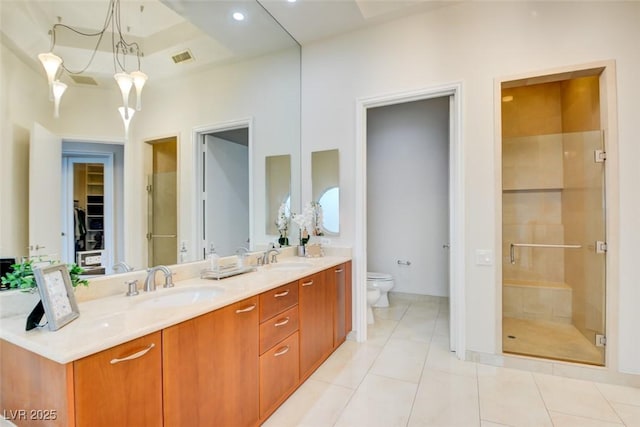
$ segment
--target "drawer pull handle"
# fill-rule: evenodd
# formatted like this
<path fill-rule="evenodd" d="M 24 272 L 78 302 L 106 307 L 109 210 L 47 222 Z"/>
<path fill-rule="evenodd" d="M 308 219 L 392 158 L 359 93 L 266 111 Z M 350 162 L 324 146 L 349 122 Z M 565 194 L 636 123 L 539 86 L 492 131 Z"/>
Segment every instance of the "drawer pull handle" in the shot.
<path fill-rule="evenodd" d="M 340 269 L 336 269 L 335 272 L 335 273 L 339 274 L 337 273 L 342 273 L 344 271 L 341 267 Z"/>
<path fill-rule="evenodd" d="M 308 286 L 313 285 L 313 280 L 310 281 L 302 283 L 302 286 Z"/>
<path fill-rule="evenodd" d="M 288 289 L 284 291 L 279 293 L 274 294 L 275 299 L 276 298 L 283 297 L 288 295 L 290 291 Z"/>
<path fill-rule="evenodd" d="M 286 317 L 285 319 L 281 320 L 274 324 L 274 327 L 278 327 L 286 325 L 290 321 L 290 317 Z"/>
<path fill-rule="evenodd" d="M 287 346 L 280 349 L 275 353 L 274 352 L 274 357 L 277 357 L 286 354 L 290 349 L 290 348 L 287 344 Z"/>
<path fill-rule="evenodd" d="M 256 308 L 256 304 L 254 304 L 252 305 L 242 309 L 238 309 L 234 312 L 238 314 L 252 311 L 253 310 Z"/>
<path fill-rule="evenodd" d="M 122 362 L 131 360 L 136 359 L 143 356 L 147 353 L 153 348 L 155 347 L 155 343 L 151 343 L 148 347 L 135 353 L 125 357 L 121 358 L 115 358 L 110 361 L 110 364 L 116 364 Z"/>

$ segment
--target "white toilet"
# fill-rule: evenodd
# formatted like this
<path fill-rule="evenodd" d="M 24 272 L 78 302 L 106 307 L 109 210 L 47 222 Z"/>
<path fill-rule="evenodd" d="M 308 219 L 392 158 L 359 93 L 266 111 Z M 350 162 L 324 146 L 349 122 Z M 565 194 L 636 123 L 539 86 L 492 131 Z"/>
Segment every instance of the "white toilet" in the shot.
<path fill-rule="evenodd" d="M 373 304 L 375 304 L 379 299 L 381 294 L 379 289 L 370 287 L 368 285 L 367 290 L 367 324 L 374 324 L 374 317 L 372 309 Z"/>
<path fill-rule="evenodd" d="M 380 293 L 380 297 L 373 305 L 373 307 L 389 307 L 388 292 L 393 288 L 394 284 L 393 277 L 389 274 L 385 273 L 371 272 L 367 272 L 367 289 L 379 289 Z"/>

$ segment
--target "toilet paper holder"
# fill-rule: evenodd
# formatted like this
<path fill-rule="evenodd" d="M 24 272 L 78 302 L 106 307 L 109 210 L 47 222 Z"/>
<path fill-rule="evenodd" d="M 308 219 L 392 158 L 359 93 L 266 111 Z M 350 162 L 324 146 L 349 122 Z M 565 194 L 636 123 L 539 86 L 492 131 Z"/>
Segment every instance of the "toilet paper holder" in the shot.
<path fill-rule="evenodd" d="M 407 260 L 405 261 L 401 260 L 397 260 L 397 264 L 399 265 L 403 265 L 410 266 L 411 264 L 411 262 Z"/>

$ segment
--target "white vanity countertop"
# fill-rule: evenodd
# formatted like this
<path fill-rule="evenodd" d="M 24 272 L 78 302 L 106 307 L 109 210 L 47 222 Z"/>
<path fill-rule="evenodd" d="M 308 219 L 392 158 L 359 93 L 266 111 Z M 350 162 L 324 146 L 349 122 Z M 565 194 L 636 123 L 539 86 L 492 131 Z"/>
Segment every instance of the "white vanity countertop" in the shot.
<path fill-rule="evenodd" d="M 176 281 L 174 288 L 165 289 L 159 284 L 155 292 L 141 292 L 136 296 L 128 297 L 123 294 L 101 298 L 79 303 L 80 317 L 56 331 L 51 331 L 46 327 L 25 331 L 27 313 L 3 319 L 0 328 L 0 338 L 54 361 L 63 364 L 73 361 L 176 324 L 291 282 L 350 260 L 350 257 L 334 256 L 326 256 L 318 258 L 304 258 L 290 257 L 284 258 L 277 264 L 259 267 L 257 271 L 220 280 L 211 280 L 194 278 Z M 140 302 L 180 291 L 189 287 L 202 289 L 204 287 L 221 288 L 222 293 L 210 299 L 176 307 L 150 308 L 136 307 Z M 294 263 L 311 265 L 303 268 L 295 268 Z M 285 263 L 293 268 L 279 268 Z"/>

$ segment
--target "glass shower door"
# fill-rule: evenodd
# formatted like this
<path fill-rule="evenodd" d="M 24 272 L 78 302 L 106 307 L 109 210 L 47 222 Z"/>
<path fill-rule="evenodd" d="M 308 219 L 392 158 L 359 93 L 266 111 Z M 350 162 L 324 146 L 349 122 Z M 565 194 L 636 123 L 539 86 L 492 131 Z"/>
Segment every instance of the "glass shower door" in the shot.
<path fill-rule="evenodd" d="M 155 173 L 148 177 L 148 209 L 149 215 L 148 220 L 149 228 L 147 236 L 149 244 L 149 266 L 164 265 L 172 265 L 177 263 L 177 210 L 176 199 L 177 177 L 176 172 Z"/>
<path fill-rule="evenodd" d="M 503 252 L 506 256 L 503 265 L 503 351 L 512 353 L 599 365 L 604 365 L 604 349 L 602 345 L 605 328 L 605 253 L 606 249 L 605 222 L 604 142 L 602 131 L 590 131 L 558 134 L 503 138 Z"/>

